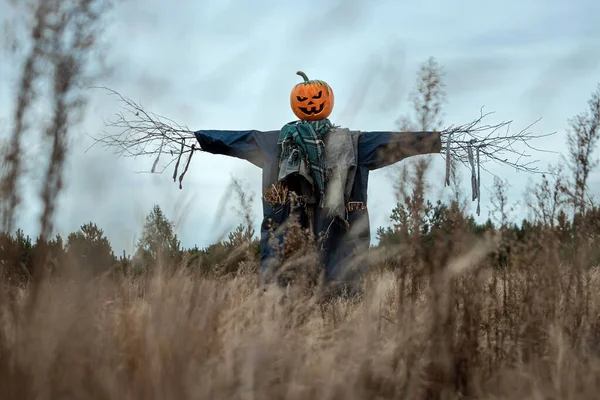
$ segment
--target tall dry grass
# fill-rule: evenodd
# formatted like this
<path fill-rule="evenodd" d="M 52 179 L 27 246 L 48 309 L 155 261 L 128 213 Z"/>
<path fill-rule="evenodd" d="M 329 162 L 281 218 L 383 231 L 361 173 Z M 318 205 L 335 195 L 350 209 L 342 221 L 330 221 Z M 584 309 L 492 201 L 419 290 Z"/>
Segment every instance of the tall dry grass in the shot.
<path fill-rule="evenodd" d="M 598 239 L 575 241 L 572 254 L 564 257 L 564 241 L 554 228 L 541 225 L 523 240 L 516 240 L 505 225 L 480 237 L 469 233 L 464 215 L 459 207 L 452 208 L 445 230 L 435 231 L 434 241 L 425 241 L 412 230 L 401 232 L 402 244 L 395 248 L 373 250 L 362 298 L 323 298 L 316 287 L 293 286 L 287 291 L 273 287 L 265 290 L 257 285 L 255 260 L 234 273 L 206 275 L 201 269 L 191 269 L 185 259 L 181 266 L 158 264 L 148 275 L 106 274 L 94 277 L 85 273 L 85 266 L 60 265 L 51 273 L 21 288 L 4 283 L 0 291 L 0 387 L 5 398 L 151 399 L 155 398 L 348 399 L 451 399 L 458 398 L 503 399 L 567 399 L 596 398 L 600 383 L 600 362 L 598 340 L 600 329 L 600 269 L 593 265 Z M 302 263 L 290 248 L 290 257 L 299 271 Z M 422 201 L 409 201 L 409 207 L 423 207 Z M 426 182 L 420 182 L 414 193 L 420 193 Z M 418 218 L 419 210 L 414 208 L 408 213 Z M 505 196 L 498 186 L 501 205 Z M 424 180 L 423 170 L 414 174 Z M 306 249 L 301 240 L 298 249 Z"/>
<path fill-rule="evenodd" d="M 0 302 L 0 390 L 7 399 L 80 398 L 101 399 L 208 398 L 297 399 L 486 398 L 503 399 L 525 398 L 596 398 L 599 387 L 600 360 L 597 346 L 600 309 L 600 274 L 597 268 L 579 270 L 575 266 L 558 264 L 549 250 L 526 255 L 502 271 L 480 264 L 495 242 L 492 237 L 462 254 L 452 254 L 436 274 L 421 277 L 416 294 L 409 274 L 400 275 L 391 271 L 372 272 L 365 281 L 364 299 L 321 301 L 317 295 L 294 290 L 285 296 L 277 289 L 257 289 L 255 272 L 224 278 L 206 278 L 186 268 L 167 274 L 157 269 L 153 275 L 136 279 L 103 277 L 90 279 L 78 274 L 47 278 L 37 285 L 35 297 L 31 289 L 3 287 Z"/>

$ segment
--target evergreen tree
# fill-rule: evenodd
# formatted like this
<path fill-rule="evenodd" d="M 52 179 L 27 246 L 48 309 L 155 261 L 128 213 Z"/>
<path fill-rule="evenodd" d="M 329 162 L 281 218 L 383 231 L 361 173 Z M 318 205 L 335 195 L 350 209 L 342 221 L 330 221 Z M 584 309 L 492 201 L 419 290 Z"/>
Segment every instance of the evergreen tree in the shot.
<path fill-rule="evenodd" d="M 79 231 L 69 234 L 67 241 L 67 255 L 71 261 L 74 261 L 84 267 L 88 267 L 95 273 L 104 271 L 111 267 L 116 263 L 116 259 L 109 241 L 104 234 L 103 230 L 99 228 L 96 224 L 91 222 L 82 225 Z"/>
<path fill-rule="evenodd" d="M 161 262 L 174 263 L 179 261 L 181 254 L 180 242 L 174 230 L 173 224 L 166 216 L 159 205 L 154 205 L 152 209 L 146 218 L 141 236 L 138 242 L 137 258 L 142 259 L 147 267 L 157 262 Z"/>

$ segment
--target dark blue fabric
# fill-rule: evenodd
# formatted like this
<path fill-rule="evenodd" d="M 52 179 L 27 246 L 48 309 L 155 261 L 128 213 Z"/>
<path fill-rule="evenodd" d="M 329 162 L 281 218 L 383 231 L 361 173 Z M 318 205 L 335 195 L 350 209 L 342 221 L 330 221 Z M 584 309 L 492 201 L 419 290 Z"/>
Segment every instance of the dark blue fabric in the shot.
<path fill-rule="evenodd" d="M 327 218 L 325 210 L 321 210 L 315 220 L 315 230 L 317 234 L 329 230 L 328 238 L 324 243 L 323 259 L 326 281 L 357 280 L 365 268 L 364 262 L 357 265 L 358 275 L 345 276 L 345 267 L 356 259 L 356 254 L 362 254 L 370 248 L 370 228 L 367 204 L 367 195 L 369 171 L 393 164 L 407 157 L 421 154 L 438 153 L 441 148 L 439 132 L 398 132 L 376 131 L 374 132 L 361 132 L 358 147 L 358 164 L 350 201 L 361 203 L 365 206 L 349 212 L 348 217 L 350 226 L 349 231 L 343 223 L 335 222 L 331 225 L 331 219 Z M 235 157 L 249 161 L 263 170 L 262 189 L 267 189 L 277 182 L 280 149 L 277 144 L 279 130 L 268 131 L 246 130 L 199 130 L 194 133 L 202 150 L 209 153 Z M 273 249 L 269 241 L 269 219 L 277 224 L 282 224 L 291 212 L 282 206 L 273 206 L 263 200 L 263 217 L 260 246 L 261 254 L 261 273 L 265 271 L 278 261 L 273 258 Z M 282 241 L 282 234 L 277 239 Z"/>

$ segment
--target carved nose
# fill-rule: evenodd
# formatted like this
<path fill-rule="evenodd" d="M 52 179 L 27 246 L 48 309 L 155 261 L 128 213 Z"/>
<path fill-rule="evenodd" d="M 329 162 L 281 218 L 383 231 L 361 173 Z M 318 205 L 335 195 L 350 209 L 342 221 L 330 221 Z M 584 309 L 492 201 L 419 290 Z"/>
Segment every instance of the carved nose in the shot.
<path fill-rule="evenodd" d="M 310 105 L 314 105 L 314 102 L 311 101 L 307 104 Z"/>

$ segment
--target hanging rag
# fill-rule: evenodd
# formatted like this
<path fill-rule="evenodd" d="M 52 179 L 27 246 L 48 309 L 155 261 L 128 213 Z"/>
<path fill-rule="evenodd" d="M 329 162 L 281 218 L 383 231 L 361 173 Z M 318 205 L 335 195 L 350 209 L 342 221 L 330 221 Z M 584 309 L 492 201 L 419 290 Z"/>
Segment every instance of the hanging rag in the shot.
<path fill-rule="evenodd" d="M 473 153 L 473 143 L 474 142 L 470 141 L 467 146 L 468 159 L 470 164 L 471 174 L 472 199 L 472 201 L 476 200 L 478 195 L 477 190 L 477 181 L 475 165 Z"/>
<path fill-rule="evenodd" d="M 480 189 L 480 149 L 481 145 L 480 145 L 478 146 L 477 147 L 477 169 L 478 167 L 477 176 L 477 201 L 478 199 L 477 208 L 477 212 L 476 210 L 478 217 L 480 214 L 480 202 L 481 198 Z"/>
<path fill-rule="evenodd" d="M 451 159 L 451 146 L 452 132 L 449 132 L 446 147 L 446 169 L 445 186 L 450 186 L 450 181 Z"/>
<path fill-rule="evenodd" d="M 279 133 L 278 144 L 281 148 L 281 159 L 287 161 L 294 150 L 298 151 L 300 156 L 305 160 L 308 165 L 311 175 L 315 182 L 319 193 L 319 207 L 323 207 L 325 199 L 325 184 L 326 180 L 325 169 L 324 154 L 325 146 L 323 137 L 333 126 L 328 118 L 317 121 L 293 121 L 283 126 Z"/>
<path fill-rule="evenodd" d="M 336 128 L 331 129 L 324 138 L 326 148 L 325 157 L 325 167 L 327 179 L 325 203 L 325 207 L 328 208 L 328 216 L 332 218 L 337 217 L 346 221 L 346 204 L 350 197 L 355 178 L 358 159 L 358 144 L 360 133 L 355 131 L 351 131 L 347 128 Z"/>
<path fill-rule="evenodd" d="M 475 160 L 473 152 L 473 145 L 474 141 L 470 140 L 467 146 L 468 159 L 471 167 L 471 174 L 472 196 L 472 201 L 478 200 L 477 207 L 477 215 L 480 215 L 480 149 L 481 145 L 477 146 L 476 154 L 477 160 L 477 170 L 475 167 Z"/>
<path fill-rule="evenodd" d="M 157 156 L 153 164 L 151 171 L 151 173 L 155 173 L 156 167 L 157 165 L 163 150 L 163 147 L 165 142 L 165 138 L 163 137 Z"/>

